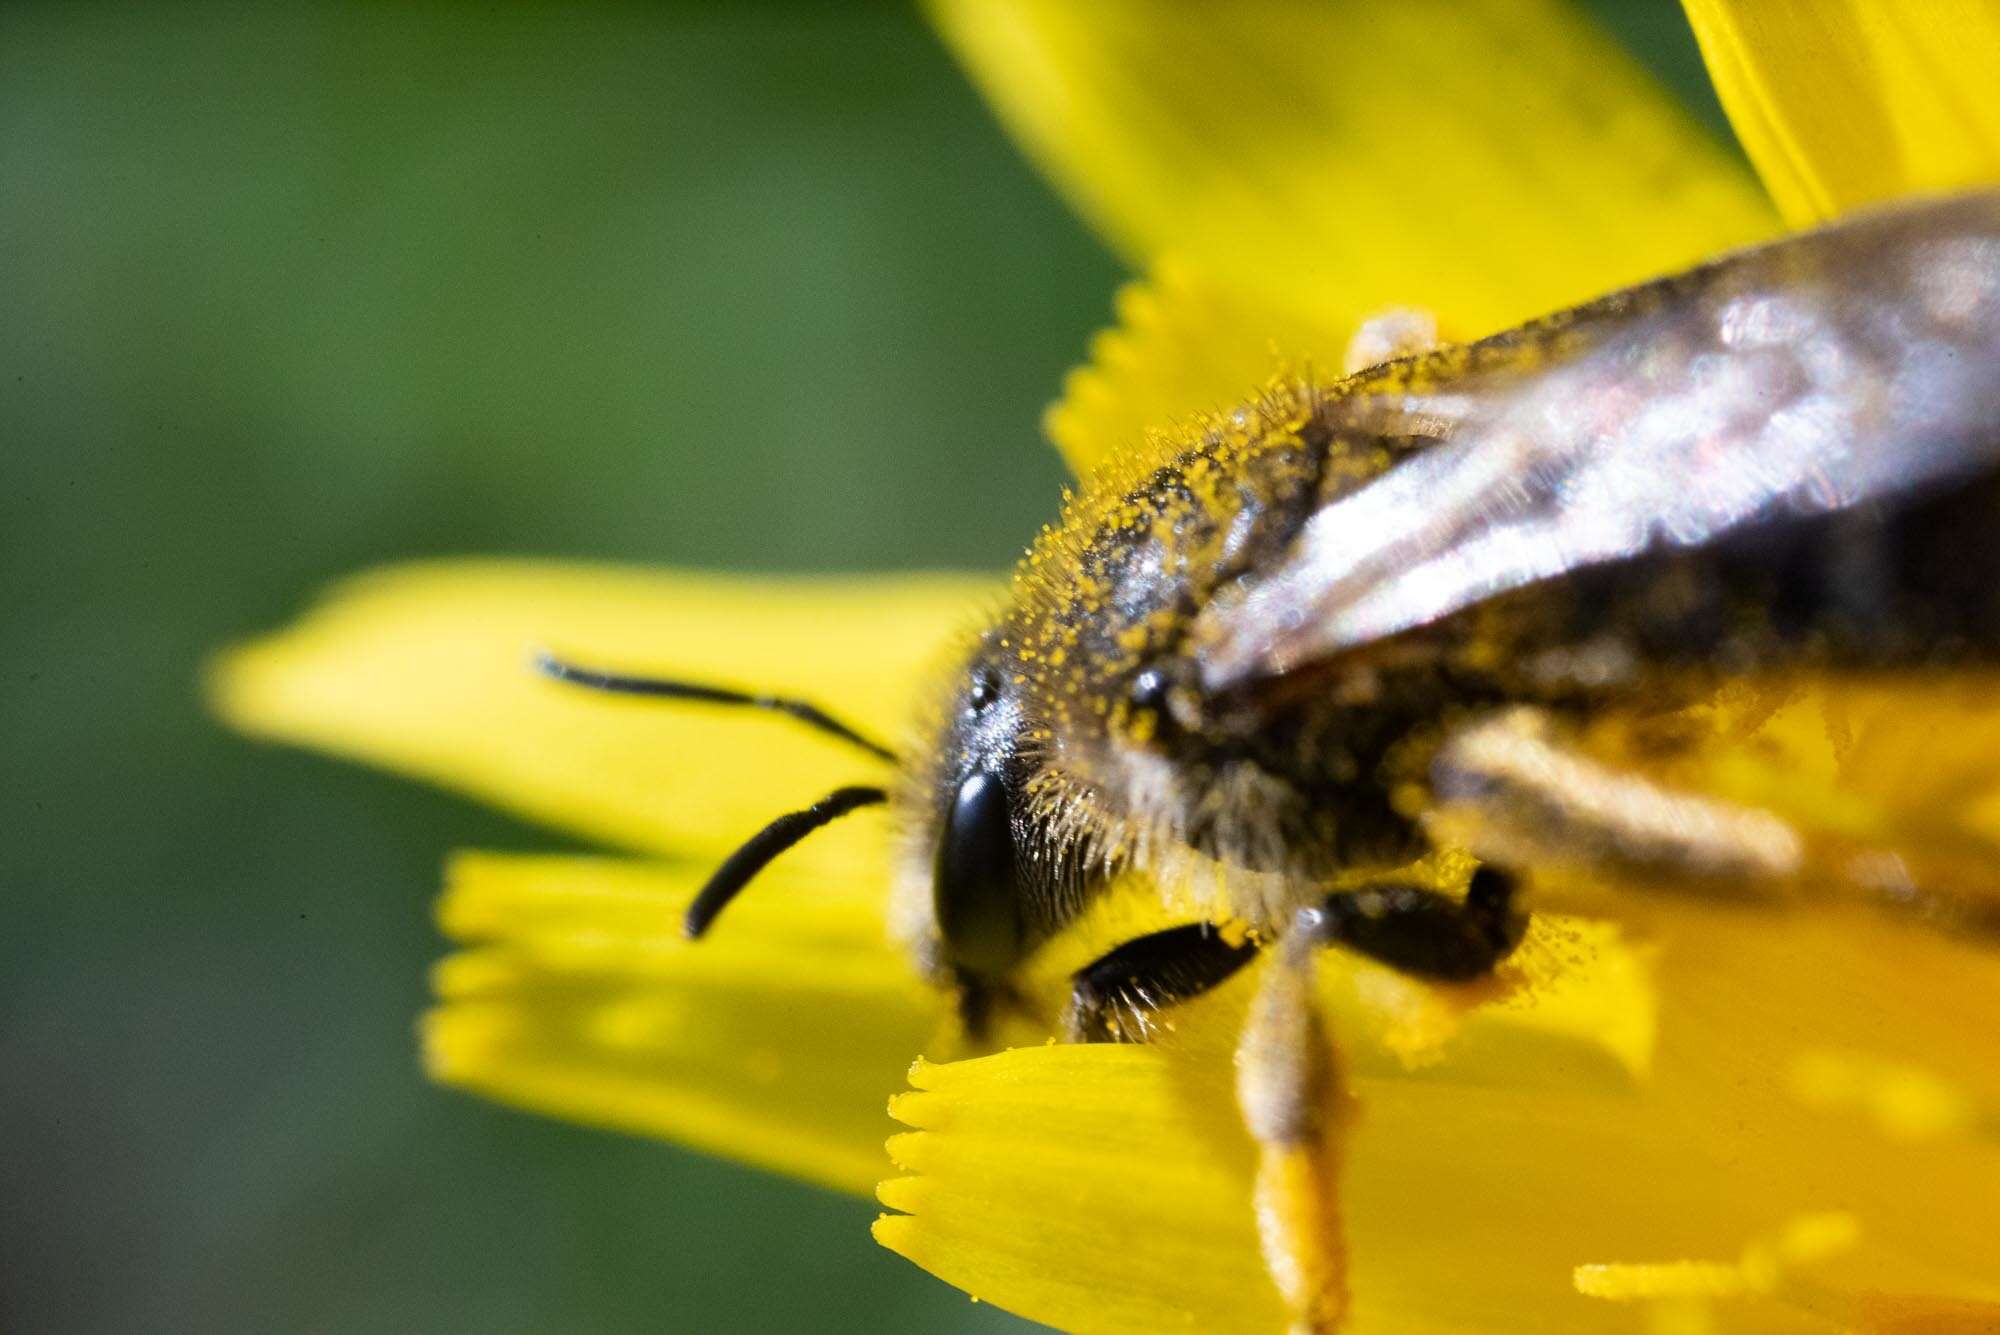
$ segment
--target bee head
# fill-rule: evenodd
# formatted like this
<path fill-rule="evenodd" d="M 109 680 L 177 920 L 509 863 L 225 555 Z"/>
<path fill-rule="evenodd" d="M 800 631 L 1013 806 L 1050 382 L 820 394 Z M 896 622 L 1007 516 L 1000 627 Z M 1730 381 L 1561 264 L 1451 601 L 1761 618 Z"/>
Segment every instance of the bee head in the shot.
<path fill-rule="evenodd" d="M 930 905 L 943 966 L 968 986 L 1007 974 L 1031 945 L 1028 894 L 1035 842 L 1026 815 L 1024 788 L 1027 772 L 1022 745 L 1027 722 L 1021 694 L 990 653 L 982 651 L 968 664 L 955 691 L 930 778 Z"/>

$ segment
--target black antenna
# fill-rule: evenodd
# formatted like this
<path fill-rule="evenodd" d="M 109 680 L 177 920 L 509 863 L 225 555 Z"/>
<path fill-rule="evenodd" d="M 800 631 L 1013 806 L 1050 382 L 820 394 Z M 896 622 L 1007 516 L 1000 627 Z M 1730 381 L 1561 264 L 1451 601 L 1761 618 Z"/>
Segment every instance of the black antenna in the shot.
<path fill-rule="evenodd" d="M 533 655 L 534 668 L 550 678 L 589 689 L 611 693 L 751 707 L 783 713 L 814 728 L 840 738 L 894 764 L 896 759 L 894 752 L 835 719 L 808 702 L 782 697 L 756 695 L 728 688 L 688 682 L 614 674 L 573 665 L 543 650 Z"/>
<path fill-rule="evenodd" d="M 700 938 L 723 908 L 769 863 L 813 832 L 857 808 L 884 803 L 888 795 L 882 787 L 841 787 L 806 809 L 782 815 L 752 837 L 725 860 L 698 893 L 683 917 L 683 935 L 691 940 Z"/>

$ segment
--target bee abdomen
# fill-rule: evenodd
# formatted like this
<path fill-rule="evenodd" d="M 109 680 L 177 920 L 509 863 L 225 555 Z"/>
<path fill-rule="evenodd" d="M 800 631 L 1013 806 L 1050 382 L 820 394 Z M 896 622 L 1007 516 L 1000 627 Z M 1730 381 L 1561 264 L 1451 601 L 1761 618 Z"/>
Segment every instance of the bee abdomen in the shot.
<path fill-rule="evenodd" d="M 1665 665 L 1708 665 L 1735 672 L 1800 666 L 1860 670 L 2000 661 L 2000 472 L 1988 471 L 1917 497 L 1888 500 L 1838 512 L 1766 520 L 1702 548 L 1645 555 L 1593 569 L 1519 596 L 1523 603 L 1543 603 L 1560 627 L 1544 644 L 1581 643 L 1614 628 L 1637 660 Z"/>

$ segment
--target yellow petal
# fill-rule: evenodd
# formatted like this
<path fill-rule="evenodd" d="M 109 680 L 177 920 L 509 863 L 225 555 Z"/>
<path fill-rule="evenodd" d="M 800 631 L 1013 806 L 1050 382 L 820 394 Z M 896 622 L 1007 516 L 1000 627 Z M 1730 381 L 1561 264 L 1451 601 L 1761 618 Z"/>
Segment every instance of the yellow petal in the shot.
<path fill-rule="evenodd" d="M 440 962 L 434 979 L 441 1003 L 422 1024 L 427 1065 L 437 1079 L 512 1104 L 582 1122 L 661 1137 L 842 1189 L 865 1193 L 883 1173 L 884 1098 L 939 1021 L 939 1000 L 883 940 L 880 866 L 872 878 L 824 868 L 803 847 L 771 867 L 700 943 L 680 939 L 678 917 L 700 879 L 698 872 L 609 859 L 461 854 L 452 863 L 439 917 L 446 933 L 469 948 Z"/>
<path fill-rule="evenodd" d="M 210 687 L 217 712 L 244 731 L 348 755 L 420 776 L 598 838 L 642 848 L 706 852 L 735 845 L 780 812 L 808 804 L 838 785 L 881 781 L 888 767 L 859 750 L 775 714 L 714 706 L 613 698 L 548 681 L 529 668 L 530 651 L 545 648 L 590 664 L 805 697 L 852 725 L 893 743 L 943 645 L 995 586 L 965 577 L 774 579 L 499 561 L 397 567 L 348 582 L 292 628 L 229 652 L 216 667 Z M 818 843 L 847 847 L 880 818 L 865 812 L 828 831 Z"/>
<path fill-rule="evenodd" d="M 1242 400 L 1283 363 L 1307 374 L 1338 374 L 1351 311 L 1335 308 L 1318 321 L 1308 313 L 1280 309 L 1177 264 L 1166 264 L 1147 280 L 1126 285 L 1116 300 L 1117 325 L 1093 338 L 1086 364 L 1068 374 L 1061 397 L 1045 414 L 1044 430 L 1080 479 L 1149 439 L 1151 433 Z"/>
<path fill-rule="evenodd" d="M 1886 1132 L 1874 1119 L 1793 1096 L 1790 1062 L 1815 1047 L 1882 1053 L 1924 1068 L 1964 1099 L 1992 1104 L 2000 1056 L 1990 1017 L 2000 1005 L 2000 960 L 1990 953 L 1896 925 L 1688 907 L 1666 916 L 1659 947 L 1660 1039 L 1651 1078 L 1641 1085 L 1576 1084 L 1562 1068 L 1561 1049 L 1521 1050 L 1511 1081 L 1454 1080 L 1456 1052 L 1411 1076 L 1380 1067 L 1352 1078 L 1361 1109 L 1343 1190 L 1356 1331 L 1632 1330 L 1631 1312 L 1603 1298 L 1700 1301 L 1712 1330 L 1807 1330 L 1860 1321 L 1894 1295 L 1898 1311 L 1979 1309 L 2000 1295 L 1990 1238 L 1991 1202 L 2000 1198 L 2000 1143 L 1981 1122 L 1960 1122 L 1920 1139 Z M 1250 1146 L 1236 1119 L 1228 1062 L 1192 1046 L 1038 1048 L 918 1071 L 894 1112 L 917 1131 L 891 1141 L 892 1156 L 913 1176 L 883 1184 L 879 1240 L 971 1293 L 1035 1319 L 1078 1329 L 1271 1330 L 1281 1317 L 1260 1265 L 1250 1209 Z M 1352 1049 L 1371 1042 L 1350 1014 L 1340 1039 Z"/>
<path fill-rule="evenodd" d="M 1789 224 L 1809 226 L 1855 208 L 1916 192 L 1949 190 L 2000 181 L 2000 12 L 1987 0 L 1847 0 L 1843 4 L 1777 3 L 1770 0 L 1684 0 L 1717 91 L 1743 144 Z"/>
<path fill-rule="evenodd" d="M 1865 1295 L 1859 1307 L 1857 1329 L 1871 1335 L 1990 1335 L 2000 1328 L 2000 1301 L 1938 1300 L 1921 1295 L 1884 1294 Z"/>
<path fill-rule="evenodd" d="M 1467 334 L 1483 333 L 1765 235 L 1775 225 L 1759 187 L 1612 40 L 1558 0 L 1420 0 L 1414 3 L 1184 5 L 1126 0 L 1077 5 L 1061 0 L 932 0 L 933 19 L 1011 130 L 1090 221 L 1140 267 L 1177 260 L 1243 298 L 1338 328 L 1385 306 L 1427 307 Z"/>
<path fill-rule="evenodd" d="M 1094 1045 L 1021 1049 L 947 1066 L 921 1063 L 910 1073 L 917 1092 L 897 1097 L 891 1111 L 918 1132 L 892 1139 L 889 1153 L 913 1177 L 883 1182 L 878 1195 L 897 1214 L 877 1220 L 877 1241 L 986 1302 L 1069 1330 L 1281 1329 L 1284 1313 L 1261 1275 L 1250 1215 L 1250 1156 L 1218 1065 L 1178 1065 L 1160 1049 Z M 1224 1325 L 1207 1324 L 1226 1312 L 1236 1318 Z"/>

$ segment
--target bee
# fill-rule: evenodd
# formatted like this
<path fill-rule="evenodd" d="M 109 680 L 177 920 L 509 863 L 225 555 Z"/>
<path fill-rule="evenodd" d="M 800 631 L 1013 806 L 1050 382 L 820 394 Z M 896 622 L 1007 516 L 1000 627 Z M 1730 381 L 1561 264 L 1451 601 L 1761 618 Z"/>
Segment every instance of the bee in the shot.
<path fill-rule="evenodd" d="M 1283 378 L 1246 403 L 1114 461 L 1073 496 L 1016 568 L 1006 604 L 968 645 L 918 746 L 895 754 L 808 704 L 686 683 L 616 677 L 548 659 L 547 672 L 586 687 L 779 709 L 894 763 L 892 784 L 848 787 L 763 829 L 723 864 L 686 912 L 686 934 L 698 937 L 762 867 L 815 829 L 861 806 L 888 803 L 899 831 L 891 920 L 925 974 L 953 990 L 968 1031 L 980 1031 L 1023 963 L 1129 871 L 1172 890 L 1187 922 L 1126 942 L 1074 973 L 1062 1027 L 1077 1040 L 1141 1036 L 1149 1016 L 1217 986 L 1264 952 L 1273 955 L 1242 1040 L 1238 1091 L 1264 1158 L 1257 1195 L 1273 1272 L 1310 1325 L 1338 1323 L 1342 1261 L 1322 1195 L 1331 1159 L 1326 1060 L 1306 981 L 1316 951 L 1337 945 L 1426 980 L 1476 980 L 1504 960 L 1525 932 L 1524 875 L 1562 865 L 1614 882 L 1763 897 L 1827 884 L 1968 933 L 2000 928 L 1988 864 L 1926 866 L 1827 849 L 1777 813 L 1674 787 L 1643 761 L 1674 748 L 1672 729 L 1646 730 L 1737 683 L 1967 671 L 2000 664 L 2000 193 L 1906 205 L 1749 250 L 1466 344 L 1420 348 L 1329 382 Z M 1416 882 L 1407 870 L 1440 847 L 1471 853 L 1478 867 L 1458 890 Z M 1612 714 L 1639 719 L 1626 765 L 1583 742 Z"/>

